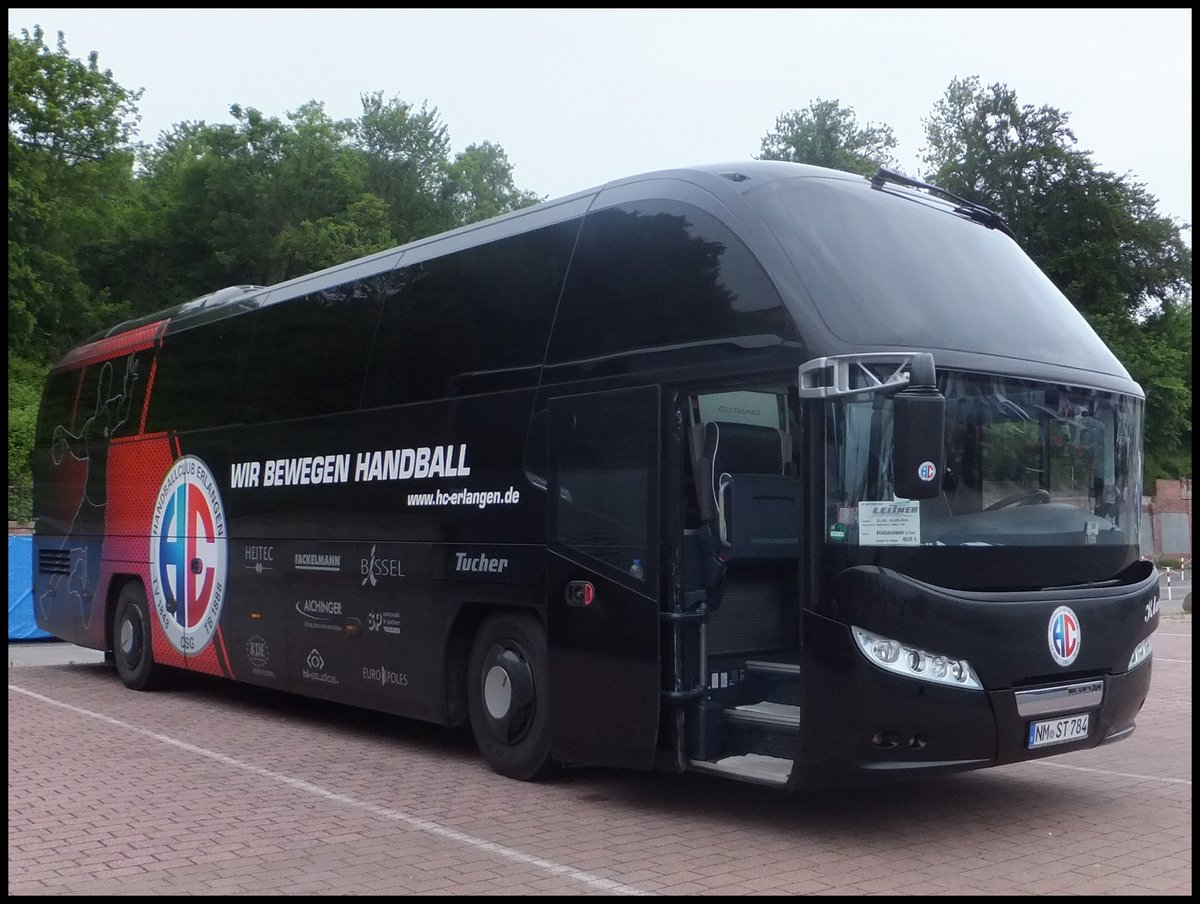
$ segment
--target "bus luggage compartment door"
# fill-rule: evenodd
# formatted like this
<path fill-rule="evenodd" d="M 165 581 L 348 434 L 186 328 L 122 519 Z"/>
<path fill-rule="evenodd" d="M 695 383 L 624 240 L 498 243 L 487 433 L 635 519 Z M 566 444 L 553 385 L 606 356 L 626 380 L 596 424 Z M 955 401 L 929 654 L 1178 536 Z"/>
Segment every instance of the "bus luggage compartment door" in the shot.
<path fill-rule="evenodd" d="M 659 718 L 659 587 L 660 583 L 659 496 L 660 424 L 657 386 L 550 399 L 548 407 L 548 540 L 546 584 L 553 757 L 561 762 L 651 769 Z"/>

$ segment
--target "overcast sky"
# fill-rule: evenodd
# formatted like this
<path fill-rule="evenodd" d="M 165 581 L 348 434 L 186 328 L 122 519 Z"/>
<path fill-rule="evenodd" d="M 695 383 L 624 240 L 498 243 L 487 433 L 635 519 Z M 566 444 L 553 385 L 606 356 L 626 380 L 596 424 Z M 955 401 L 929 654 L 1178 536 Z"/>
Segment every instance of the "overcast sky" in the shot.
<path fill-rule="evenodd" d="M 665 167 L 751 159 L 782 113 L 804 108 L 818 98 L 835 99 L 854 110 L 860 125 L 890 125 L 901 169 L 916 176 L 924 143 L 923 122 L 952 79 L 971 76 L 1008 85 L 1022 103 L 1066 111 L 1079 143 L 1104 170 L 1131 174 L 1159 199 L 1158 213 L 1190 222 L 1192 182 L 1192 9 L 980 10 L 528 9 L 262 10 L 8 9 L 9 34 L 41 24 L 51 47 L 62 30 L 70 56 L 84 60 L 92 49 L 122 87 L 141 88 L 142 140 L 150 142 L 179 121 L 231 122 L 227 109 L 236 103 L 279 118 L 310 100 L 320 101 L 333 119 L 358 117 L 361 94 L 374 92 L 438 110 L 455 152 L 486 139 L 505 148 L 517 187 L 553 198 L 624 176 Z"/>

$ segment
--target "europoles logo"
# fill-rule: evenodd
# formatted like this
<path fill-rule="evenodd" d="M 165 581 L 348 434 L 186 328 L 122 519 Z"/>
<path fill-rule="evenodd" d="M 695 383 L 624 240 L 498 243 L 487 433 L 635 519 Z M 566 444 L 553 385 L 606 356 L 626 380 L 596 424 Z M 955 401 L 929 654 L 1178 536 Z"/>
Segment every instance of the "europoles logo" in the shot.
<path fill-rule="evenodd" d="M 215 476 L 200 458 L 188 455 L 181 458 L 172 465 L 161 486 L 153 510 L 149 550 L 151 586 L 157 618 L 172 645 L 184 655 L 193 655 L 204 649 L 215 634 L 221 611 L 225 589 L 227 560 L 227 534 L 224 510 Z"/>

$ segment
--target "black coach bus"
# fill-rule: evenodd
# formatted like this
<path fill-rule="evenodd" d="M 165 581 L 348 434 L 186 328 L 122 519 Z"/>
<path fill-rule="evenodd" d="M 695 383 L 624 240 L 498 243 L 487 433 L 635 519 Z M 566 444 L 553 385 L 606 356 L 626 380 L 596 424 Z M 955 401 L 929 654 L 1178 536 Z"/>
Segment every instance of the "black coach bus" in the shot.
<path fill-rule="evenodd" d="M 871 179 L 797 164 L 754 162 L 656 172 L 625 179 L 272 286 L 234 286 L 103 332 L 69 353 L 49 374 L 35 445 L 35 611 L 40 628 L 76 644 L 110 652 L 121 681 L 140 690 L 178 667 L 445 725 L 469 724 L 488 765 L 524 781 L 568 763 L 703 772 L 799 790 L 975 769 L 1088 748 L 1129 736 L 1151 683 L 1150 637 L 1160 619 L 1156 570 L 1139 556 L 1143 391 L 991 211 L 884 169 Z"/>

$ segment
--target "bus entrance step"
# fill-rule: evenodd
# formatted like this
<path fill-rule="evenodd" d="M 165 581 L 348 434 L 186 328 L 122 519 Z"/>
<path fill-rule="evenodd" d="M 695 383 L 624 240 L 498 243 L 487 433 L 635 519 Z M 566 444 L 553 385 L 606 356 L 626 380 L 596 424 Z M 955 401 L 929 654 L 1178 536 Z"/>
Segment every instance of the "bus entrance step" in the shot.
<path fill-rule="evenodd" d="M 726 722 L 733 726 L 793 734 L 799 732 L 800 720 L 800 707 L 793 705 L 763 701 L 757 703 L 743 705 L 723 710 L 723 714 Z"/>
<path fill-rule="evenodd" d="M 747 754 L 726 757 L 716 761 L 691 760 L 690 765 L 693 770 L 758 784 L 776 786 L 785 786 L 793 767 L 793 760 L 757 754 Z"/>
<path fill-rule="evenodd" d="M 748 672 L 774 678 L 791 679 L 800 679 L 801 671 L 799 664 L 785 661 L 765 660 L 748 660 L 745 665 Z"/>

